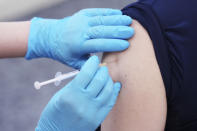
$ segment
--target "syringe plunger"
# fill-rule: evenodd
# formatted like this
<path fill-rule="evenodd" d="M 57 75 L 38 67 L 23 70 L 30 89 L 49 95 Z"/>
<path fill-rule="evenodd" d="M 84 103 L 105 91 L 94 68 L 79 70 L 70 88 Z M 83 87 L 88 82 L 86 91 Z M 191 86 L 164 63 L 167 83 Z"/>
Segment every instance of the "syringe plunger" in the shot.
<path fill-rule="evenodd" d="M 57 86 L 62 82 L 60 81 L 68 79 L 72 77 L 73 77 L 79 73 L 79 72 L 77 69 L 76 71 L 68 72 L 70 73 L 62 74 L 61 72 L 57 72 L 54 79 L 49 80 L 42 82 L 37 81 L 34 83 L 34 87 L 38 90 L 43 86 L 51 83 L 55 83 L 56 87 Z"/>

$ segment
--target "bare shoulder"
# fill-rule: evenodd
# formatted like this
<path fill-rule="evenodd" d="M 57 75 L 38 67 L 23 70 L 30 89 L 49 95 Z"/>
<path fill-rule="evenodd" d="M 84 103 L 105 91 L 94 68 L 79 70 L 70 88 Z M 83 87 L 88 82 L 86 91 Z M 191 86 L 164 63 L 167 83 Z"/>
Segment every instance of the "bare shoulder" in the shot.
<path fill-rule="evenodd" d="M 102 131 L 126 131 L 130 130 L 137 131 L 160 131 L 164 130 L 167 110 L 166 103 L 166 99 L 165 90 L 161 75 L 156 59 L 153 47 L 152 42 L 147 32 L 138 22 L 134 20 L 132 26 L 135 30 L 135 34 L 133 38 L 129 40 L 131 46 L 126 51 L 117 53 L 112 53 L 104 54 L 103 61 L 106 62 L 109 68 L 109 71 L 114 81 L 121 81 L 123 87 L 120 93 L 117 103 L 112 111 L 104 122 L 102 127 Z"/>

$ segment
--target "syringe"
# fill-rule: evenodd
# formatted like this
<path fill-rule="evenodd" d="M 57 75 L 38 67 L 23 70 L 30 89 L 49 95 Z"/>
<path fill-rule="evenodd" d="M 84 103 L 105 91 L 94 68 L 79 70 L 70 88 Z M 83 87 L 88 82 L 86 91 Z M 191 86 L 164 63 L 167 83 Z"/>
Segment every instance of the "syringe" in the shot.
<path fill-rule="evenodd" d="M 55 83 L 55 87 L 56 86 L 60 85 L 61 81 L 64 80 L 71 78 L 75 76 L 79 73 L 79 70 L 77 70 L 64 74 L 60 73 L 62 72 L 57 72 L 54 79 L 52 79 L 42 82 L 36 81 L 34 84 L 35 89 L 39 90 L 42 86 L 47 85 L 51 83 Z M 105 66 L 106 64 L 107 63 L 103 63 L 98 66 L 102 67 L 100 66 Z"/>
<path fill-rule="evenodd" d="M 42 82 L 36 81 L 34 84 L 35 89 L 39 90 L 42 86 L 47 85 L 51 83 L 55 83 L 56 87 L 57 86 L 62 82 L 60 81 L 65 80 L 73 77 L 79 73 L 79 70 L 75 70 L 77 71 L 68 72 L 70 73 L 62 74 L 61 72 L 57 72 L 54 79 L 52 79 Z"/>

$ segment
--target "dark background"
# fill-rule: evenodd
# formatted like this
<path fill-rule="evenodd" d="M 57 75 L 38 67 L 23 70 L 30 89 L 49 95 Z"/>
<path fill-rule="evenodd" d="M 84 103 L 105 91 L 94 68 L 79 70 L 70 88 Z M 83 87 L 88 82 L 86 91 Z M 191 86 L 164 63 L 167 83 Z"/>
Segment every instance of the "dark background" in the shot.
<path fill-rule="evenodd" d="M 34 89 L 33 84 L 35 80 L 43 81 L 54 77 L 55 73 L 58 71 L 65 73 L 72 70 L 70 68 L 57 62 L 47 59 L 39 59 L 28 61 L 22 58 L 18 58 L 14 59 L 1 59 L 0 62 L 0 131 L 32 131 L 34 130 L 39 119 L 40 114 L 45 106 L 52 96 L 59 88 L 51 85 L 38 91 Z M 81 9 L 86 8 L 96 8 L 94 7 L 103 8 L 115 8 L 120 9 L 134 1 L 135 0 L 68 0 L 66 1 L 47 8 L 32 12 L 27 15 L 20 17 L 15 16 L 7 21 L 13 21 L 28 20 L 35 16 L 43 17 L 48 18 L 62 18 L 73 14 Z M 16 2 L 16 6 L 21 6 L 17 4 L 17 0 L 13 0 L 13 2 Z M 65 81 L 61 86 L 61 87 L 67 83 Z"/>

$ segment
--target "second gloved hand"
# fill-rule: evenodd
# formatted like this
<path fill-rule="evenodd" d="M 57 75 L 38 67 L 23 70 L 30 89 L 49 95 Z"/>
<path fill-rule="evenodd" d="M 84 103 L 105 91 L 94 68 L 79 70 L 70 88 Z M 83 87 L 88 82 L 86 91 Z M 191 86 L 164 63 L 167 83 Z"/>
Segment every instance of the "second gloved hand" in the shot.
<path fill-rule="evenodd" d="M 70 17 L 62 19 L 53 19 L 33 18 L 31 22 L 30 32 L 29 36 L 28 45 L 28 49 L 26 55 L 26 59 L 30 59 L 42 57 L 51 58 L 58 61 L 75 68 L 80 68 L 89 57 L 89 53 L 104 52 L 121 51 L 126 49 L 129 45 L 128 41 L 125 41 L 132 36 L 134 32 L 132 28 L 128 27 L 132 21 L 130 17 L 122 15 L 122 13 L 120 10 L 108 9 L 86 9 L 82 10 Z"/>
<path fill-rule="evenodd" d="M 41 116 L 37 126 L 36 131 L 94 131 L 104 120 L 116 102 L 120 89 L 121 85 L 118 83 L 114 83 L 111 78 L 108 72 L 107 67 L 99 67 L 99 61 L 97 57 L 93 56 L 85 63 L 80 72 L 69 84 L 56 93 L 45 108 Z"/>

